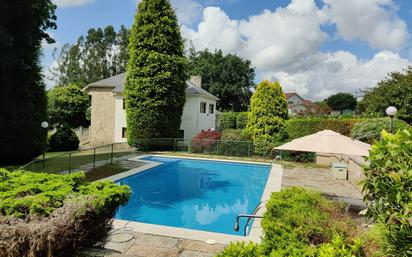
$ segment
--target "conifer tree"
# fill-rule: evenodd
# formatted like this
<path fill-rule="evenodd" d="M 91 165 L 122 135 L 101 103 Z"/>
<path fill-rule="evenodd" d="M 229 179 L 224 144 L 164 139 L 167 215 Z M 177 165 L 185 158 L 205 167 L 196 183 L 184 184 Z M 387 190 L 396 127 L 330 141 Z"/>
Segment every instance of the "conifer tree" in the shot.
<path fill-rule="evenodd" d="M 0 5 L 0 83 L 1 87 L 0 102 L 0 163 L 14 163 L 27 161 L 41 153 L 44 147 L 47 131 L 41 127 L 41 123 L 47 118 L 46 111 L 46 99 L 39 58 L 41 51 L 41 41 L 45 40 L 50 43 L 53 41 L 45 31 L 56 28 L 55 4 L 50 0 L 32 0 L 30 1 L 2 1 Z"/>
<path fill-rule="evenodd" d="M 186 60 L 184 56 L 184 48 L 176 15 L 168 0 L 144 0 L 139 3 L 138 9 L 132 29 L 129 46 L 129 60 L 127 70 L 127 78 L 125 92 L 127 120 L 127 135 L 129 144 L 134 144 L 138 139 L 147 138 L 168 138 L 177 137 L 181 121 L 181 117 L 185 100 L 185 76 Z"/>
<path fill-rule="evenodd" d="M 282 89 L 278 82 L 270 82 L 264 79 L 257 87 L 256 92 L 252 95 L 246 130 L 254 142 L 255 146 L 255 150 L 257 154 L 264 155 L 270 153 L 271 149 L 274 145 L 274 143 L 280 140 L 282 136 L 282 132 L 285 122 L 288 116 L 288 108 L 286 99 Z"/>

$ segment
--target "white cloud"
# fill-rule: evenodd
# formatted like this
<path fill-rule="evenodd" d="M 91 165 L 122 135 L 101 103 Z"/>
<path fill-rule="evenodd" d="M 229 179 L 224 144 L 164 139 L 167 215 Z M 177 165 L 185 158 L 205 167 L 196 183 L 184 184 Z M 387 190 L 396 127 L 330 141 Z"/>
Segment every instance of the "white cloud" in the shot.
<path fill-rule="evenodd" d="M 239 21 L 231 20 L 219 7 L 206 7 L 203 12 L 203 20 L 198 26 L 198 30 L 195 31 L 185 26 L 182 26 L 182 36 L 194 45 L 196 49 L 222 49 L 225 53 L 232 52 L 237 52 L 243 48 L 243 42 L 240 35 L 239 28 Z"/>
<path fill-rule="evenodd" d="M 396 70 L 400 71 L 407 66 L 412 64 L 409 60 L 403 58 L 391 51 L 382 51 L 377 53 L 370 60 L 362 61 L 350 52 L 342 51 L 338 51 L 333 53 L 319 53 L 311 57 L 313 61 L 308 66 L 304 61 L 302 64 L 302 69 L 296 72 L 282 71 L 270 71 L 263 74 L 263 78 L 274 80 L 279 80 L 285 91 L 297 92 L 312 99 L 323 99 L 334 93 L 341 92 L 347 92 L 352 93 L 361 88 L 365 88 L 375 86 L 377 82 L 385 78 L 388 73 Z"/>
<path fill-rule="evenodd" d="M 94 0 L 53 0 L 54 3 L 59 7 L 68 7 L 79 6 L 94 2 Z"/>
<path fill-rule="evenodd" d="M 286 91 L 295 91 L 307 97 L 315 99 L 321 99 L 337 92 L 353 92 L 358 89 L 372 86 L 385 77 L 387 73 L 396 70 L 400 70 L 412 63 L 407 59 L 403 58 L 393 51 L 403 45 L 407 35 L 405 23 L 395 16 L 393 9 L 387 9 L 392 0 L 369 0 L 361 1 L 351 0 L 345 1 L 323 0 L 328 4 L 319 9 L 316 5 L 314 0 L 292 0 L 288 7 L 280 7 L 275 10 L 264 10 L 261 14 L 252 16 L 243 20 L 232 20 L 224 11 L 217 7 L 206 7 L 203 12 L 203 18 L 195 30 L 182 25 L 182 34 L 197 50 L 208 49 L 221 49 L 226 53 L 234 53 L 251 60 L 257 71 L 259 77 L 280 81 Z M 345 35 L 345 39 L 350 40 L 354 37 L 366 41 L 375 47 L 384 48 L 368 60 L 361 60 L 352 53 L 345 51 L 326 53 L 320 52 L 321 45 L 331 36 L 322 31 L 321 25 L 330 22 L 336 23 L 340 33 L 344 33 L 347 25 L 342 17 L 346 17 L 346 2 L 358 3 L 362 13 L 357 15 L 362 17 L 363 11 L 367 13 L 366 20 L 356 17 L 351 25 L 356 33 L 349 35 Z M 377 15 L 381 15 L 383 19 L 376 19 Z M 337 17 L 331 18 L 335 12 Z"/>
<path fill-rule="evenodd" d="M 180 23 L 183 24 L 190 26 L 191 25 L 198 20 L 202 13 L 203 6 L 201 4 L 194 0 L 172 0 L 172 6 L 175 8 L 177 16 Z"/>
<path fill-rule="evenodd" d="M 345 40 L 353 40 L 358 39 L 366 42 L 375 48 L 397 50 L 401 49 L 404 45 L 408 38 L 407 24 L 396 15 L 396 7 L 392 0 L 344 0 L 322 0 L 326 5 L 324 9 L 325 13 L 329 16 L 330 22 L 336 24 L 338 34 Z"/>

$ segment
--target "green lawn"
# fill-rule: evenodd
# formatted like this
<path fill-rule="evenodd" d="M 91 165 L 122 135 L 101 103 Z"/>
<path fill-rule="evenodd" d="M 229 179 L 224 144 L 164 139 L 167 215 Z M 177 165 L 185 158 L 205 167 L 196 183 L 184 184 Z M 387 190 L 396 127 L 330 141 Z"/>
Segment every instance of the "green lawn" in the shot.
<path fill-rule="evenodd" d="M 103 161 L 109 164 L 111 159 L 111 152 L 96 152 L 96 155 L 94 155 L 93 150 L 83 150 L 85 151 L 66 153 L 48 153 L 50 157 L 46 157 L 45 161 L 43 166 L 43 161 L 42 157 L 38 157 L 33 163 L 25 167 L 24 169 L 30 171 L 39 171 L 51 173 L 59 173 L 64 171 L 73 170 L 77 169 L 84 165 L 88 164 L 92 167 L 94 161 L 99 162 Z M 127 152 L 113 152 L 113 158 L 116 158 L 131 154 L 134 152 L 127 151 Z"/>

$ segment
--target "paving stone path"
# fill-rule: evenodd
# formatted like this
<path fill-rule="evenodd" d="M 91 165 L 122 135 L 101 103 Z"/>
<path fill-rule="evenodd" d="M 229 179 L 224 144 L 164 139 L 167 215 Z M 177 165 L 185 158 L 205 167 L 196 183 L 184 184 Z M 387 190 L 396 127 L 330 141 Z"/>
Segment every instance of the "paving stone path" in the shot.
<path fill-rule="evenodd" d="M 146 234 L 129 231 L 120 231 L 115 233 L 109 238 L 109 242 L 105 245 L 105 249 L 90 249 L 83 252 L 76 257 L 211 257 L 224 249 L 225 245 L 219 244 L 208 244 L 204 242 L 177 238 Z"/>

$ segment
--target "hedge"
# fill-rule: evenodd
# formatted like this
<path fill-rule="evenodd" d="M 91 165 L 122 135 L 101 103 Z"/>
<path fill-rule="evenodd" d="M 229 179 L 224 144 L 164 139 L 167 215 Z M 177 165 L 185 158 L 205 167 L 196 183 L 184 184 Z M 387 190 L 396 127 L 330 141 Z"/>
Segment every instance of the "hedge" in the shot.
<path fill-rule="evenodd" d="M 89 247 L 99 242 L 103 243 L 111 227 L 112 218 L 117 207 L 127 202 L 130 195 L 130 189 L 126 186 L 119 186 L 110 181 L 90 183 L 84 182 L 84 173 L 78 173 L 67 175 L 56 175 L 44 173 L 36 173 L 21 171 L 10 172 L 0 168 L 0 256 L 18 257 L 16 256 L 63 256 L 73 252 L 80 247 Z"/>
<path fill-rule="evenodd" d="M 238 113 L 234 112 L 224 112 L 220 114 L 220 128 L 221 130 L 230 129 L 236 129 L 236 121 Z"/>
<path fill-rule="evenodd" d="M 236 124 L 236 128 L 239 129 L 245 129 L 248 121 L 248 112 L 239 112 L 237 115 Z"/>
<path fill-rule="evenodd" d="M 292 140 L 301 137 L 309 135 L 327 129 L 332 130 L 339 133 L 343 135 L 349 136 L 351 135 L 351 131 L 354 125 L 358 120 L 356 119 L 347 119 L 329 118 L 327 119 L 323 118 L 319 118 L 297 118 L 291 119 L 286 121 L 286 131 L 288 135 L 288 140 Z"/>
<path fill-rule="evenodd" d="M 221 138 L 218 149 L 220 155 L 231 156 L 250 156 L 253 152 L 253 143 L 245 138 L 244 134 L 244 130 L 238 129 L 228 129 L 222 131 Z"/>

